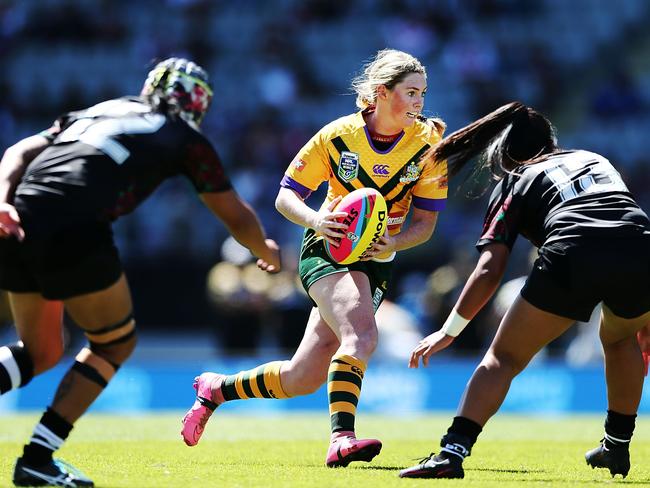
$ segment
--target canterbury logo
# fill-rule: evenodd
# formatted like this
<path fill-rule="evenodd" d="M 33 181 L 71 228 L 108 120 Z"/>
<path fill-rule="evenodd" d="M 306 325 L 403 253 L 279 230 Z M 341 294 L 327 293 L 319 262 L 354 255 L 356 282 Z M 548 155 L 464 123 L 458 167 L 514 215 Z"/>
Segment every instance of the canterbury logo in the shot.
<path fill-rule="evenodd" d="M 362 378 L 364 377 L 364 374 L 362 370 L 356 366 L 351 366 L 351 371 L 355 373 Z"/>
<path fill-rule="evenodd" d="M 377 164 L 373 166 L 373 173 L 374 175 L 383 176 L 388 176 L 389 174 L 389 169 L 388 171 L 389 166 L 385 164 Z"/>

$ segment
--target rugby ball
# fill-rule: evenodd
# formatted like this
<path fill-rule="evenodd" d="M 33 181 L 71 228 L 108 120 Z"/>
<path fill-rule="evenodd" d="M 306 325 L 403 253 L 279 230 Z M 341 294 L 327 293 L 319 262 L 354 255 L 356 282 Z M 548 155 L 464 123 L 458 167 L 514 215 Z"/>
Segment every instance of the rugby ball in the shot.
<path fill-rule="evenodd" d="M 351 192 L 342 199 L 335 208 L 335 212 L 347 212 L 348 216 L 338 220 L 348 225 L 346 236 L 338 241 L 338 248 L 324 240 L 327 253 L 334 261 L 340 264 L 351 264 L 359 260 L 362 254 L 383 235 L 387 224 L 387 207 L 384 197 L 377 190 L 370 188 L 363 188 Z"/>

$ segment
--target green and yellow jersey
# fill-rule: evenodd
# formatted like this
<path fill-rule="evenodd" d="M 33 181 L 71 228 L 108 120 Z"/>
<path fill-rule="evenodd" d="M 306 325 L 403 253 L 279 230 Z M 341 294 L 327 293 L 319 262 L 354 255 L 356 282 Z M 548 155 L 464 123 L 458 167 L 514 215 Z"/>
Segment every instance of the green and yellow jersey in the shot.
<path fill-rule="evenodd" d="M 420 161 L 421 155 L 440 140 L 443 135 L 427 124 L 417 120 L 400 135 L 386 151 L 379 151 L 374 147 L 362 111 L 355 113 L 338 119 L 323 127 L 299 152 L 286 171 L 280 186 L 294 189 L 304 200 L 326 180 L 329 185 L 324 207 L 339 195 L 344 196 L 356 189 L 370 187 L 379 190 L 386 200 L 389 212 L 388 230 L 391 235 L 398 234 L 412 204 L 417 208 L 432 211 L 438 211 L 444 208 L 447 196 L 446 164 L 434 165 L 432 161 Z"/>

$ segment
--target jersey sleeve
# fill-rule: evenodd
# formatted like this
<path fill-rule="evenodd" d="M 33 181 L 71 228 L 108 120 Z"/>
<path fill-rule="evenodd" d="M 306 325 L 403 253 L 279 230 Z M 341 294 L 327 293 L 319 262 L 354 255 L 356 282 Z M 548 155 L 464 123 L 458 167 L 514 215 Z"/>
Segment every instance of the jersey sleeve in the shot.
<path fill-rule="evenodd" d="M 321 130 L 316 135 L 311 138 L 300 150 L 286 170 L 280 185 L 295 190 L 304 200 L 325 181 L 329 181 L 330 175 L 329 154 L 326 147 L 326 141 Z"/>
<path fill-rule="evenodd" d="M 184 159 L 184 165 L 183 172 L 190 180 L 198 193 L 209 193 L 226 191 L 232 188 L 231 182 L 227 176 L 224 168 L 216 151 L 210 142 L 206 139 L 202 137 L 193 140 L 189 145 L 187 151 L 187 155 Z"/>
<path fill-rule="evenodd" d="M 511 251 L 513 247 L 519 232 L 521 211 L 523 203 L 523 198 L 515 193 L 512 187 L 505 184 L 507 180 L 502 180 L 497 186 L 492 194 L 485 218 L 481 235 L 475 246 L 480 252 L 484 246 L 494 243 L 500 243 L 505 244 Z"/>
<path fill-rule="evenodd" d="M 423 162 L 422 172 L 413 190 L 413 206 L 420 209 L 432 211 L 440 211 L 444 209 L 446 204 L 448 189 L 447 162 L 445 161 L 438 163 L 428 160 Z M 444 130 L 444 125 L 438 126 L 432 122 L 427 124 L 429 127 L 429 144 L 432 146 L 436 144 L 441 140 Z"/>
<path fill-rule="evenodd" d="M 445 208 L 448 190 L 447 181 L 447 169 L 446 162 L 439 164 L 434 164 L 430 161 L 426 161 L 424 165 L 422 172 L 416 184 L 413 189 L 413 206 L 419 209 L 433 211 L 439 211 Z"/>

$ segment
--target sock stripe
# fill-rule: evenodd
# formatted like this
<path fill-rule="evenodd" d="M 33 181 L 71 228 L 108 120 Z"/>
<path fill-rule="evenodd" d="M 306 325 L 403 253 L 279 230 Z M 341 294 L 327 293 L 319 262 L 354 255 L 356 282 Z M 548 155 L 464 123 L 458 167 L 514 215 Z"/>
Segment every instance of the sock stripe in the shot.
<path fill-rule="evenodd" d="M 246 399 L 250 398 L 247 394 L 242 384 L 244 372 L 240 372 L 236 374 L 235 379 L 235 386 L 237 393 L 238 397 L 241 399 Z"/>
<path fill-rule="evenodd" d="M 345 402 L 351 404 L 356 407 L 358 403 L 358 396 L 353 393 L 342 391 L 332 390 L 328 396 L 330 404 L 335 404 L 341 402 Z"/>
<path fill-rule="evenodd" d="M 261 365 L 254 369 L 245 371 L 240 371 L 239 373 L 227 376 L 222 385 L 221 390 L 226 401 L 241 399 L 260 398 L 288 398 L 288 396 L 284 391 L 281 384 L 280 374 L 283 361 L 276 361 Z"/>
<path fill-rule="evenodd" d="M 631 442 L 631 438 L 627 439 L 618 438 L 613 436 L 606 433 L 605 434 L 605 439 L 615 443 L 629 443 Z"/>
<path fill-rule="evenodd" d="M 248 382 L 252 395 L 249 395 L 253 398 L 267 398 L 262 393 L 258 385 L 257 376 L 259 373 L 260 368 L 259 367 L 248 372 Z"/>
<path fill-rule="evenodd" d="M 0 365 L 2 365 L 9 379 L 10 389 L 15 389 L 19 387 L 21 383 L 21 376 L 19 367 L 10 348 L 6 346 L 0 347 Z"/>
<path fill-rule="evenodd" d="M 354 431 L 355 415 L 347 412 L 335 412 L 330 415 L 331 425 L 331 432 L 348 431 Z"/>
<path fill-rule="evenodd" d="M 328 396 L 331 427 L 333 433 L 343 431 L 354 431 L 355 417 L 365 369 L 365 363 L 351 356 L 345 355 L 338 355 L 333 357 L 329 367 L 328 376 Z"/>
<path fill-rule="evenodd" d="M 363 371 L 365 371 L 367 367 L 366 363 L 352 356 L 343 354 L 340 354 L 331 359 L 333 363 L 342 364 L 346 364 L 351 366 L 355 366 Z"/>
<path fill-rule="evenodd" d="M 236 375 L 229 375 L 224 381 L 221 388 L 223 396 L 226 401 L 237 399 L 241 399 L 240 398 L 235 387 L 235 383 Z"/>
<path fill-rule="evenodd" d="M 39 466 L 47 463 L 51 461 L 53 452 L 61 447 L 65 441 L 73 427 L 71 423 L 69 422 L 50 407 L 49 406 L 34 429 L 30 442 L 23 448 L 23 460 L 28 464 L 35 466 Z"/>
<path fill-rule="evenodd" d="M 33 444 L 37 444 L 44 447 L 49 450 L 52 451 L 57 450 L 46 441 L 39 438 L 33 435 L 30 439 L 30 443 Z"/>
<path fill-rule="evenodd" d="M 446 446 L 442 448 L 441 447 L 441 452 L 445 452 L 459 457 L 463 460 L 465 459 L 465 455 L 464 455 L 457 451 L 453 449 L 451 449 Z"/>
<path fill-rule="evenodd" d="M 357 375 L 361 378 L 363 378 L 363 370 L 354 365 L 350 365 L 346 363 L 338 363 L 330 365 L 330 372 L 334 371 L 339 372 L 345 372 Z"/>
<path fill-rule="evenodd" d="M 44 439 L 46 441 L 54 448 L 52 449 L 57 449 L 63 445 L 64 440 L 62 439 L 41 423 L 39 423 L 34 430 L 34 435 Z"/>
<path fill-rule="evenodd" d="M 247 371 L 243 373 L 242 374 L 242 386 L 244 390 L 244 391 L 248 398 L 255 398 L 255 394 L 252 388 L 251 383 L 251 377 L 254 370 L 252 371 Z"/>
<path fill-rule="evenodd" d="M 360 389 L 362 384 L 362 380 L 359 376 L 355 374 L 350 372 L 340 371 L 330 371 L 328 375 L 328 382 L 347 382 L 355 385 Z"/>
<path fill-rule="evenodd" d="M 347 392 L 353 394 L 357 397 L 361 396 L 360 395 L 360 387 L 355 384 L 349 382 L 341 381 L 329 381 L 328 384 L 328 391 L 340 391 Z"/>
<path fill-rule="evenodd" d="M 265 365 L 262 365 L 255 369 L 255 382 L 262 398 L 272 398 L 268 391 L 265 384 L 264 379 L 264 375 Z"/>
<path fill-rule="evenodd" d="M 354 416 L 356 413 L 356 405 L 346 401 L 342 401 L 340 402 L 330 402 L 329 406 L 331 412 L 341 413 L 342 412 L 350 414 Z M 344 429 L 347 430 L 353 430 L 351 429 Z"/>
<path fill-rule="evenodd" d="M 275 361 L 266 364 L 264 370 L 264 382 L 271 398 L 289 398 L 282 388 L 280 378 L 280 372 L 283 361 Z"/>

